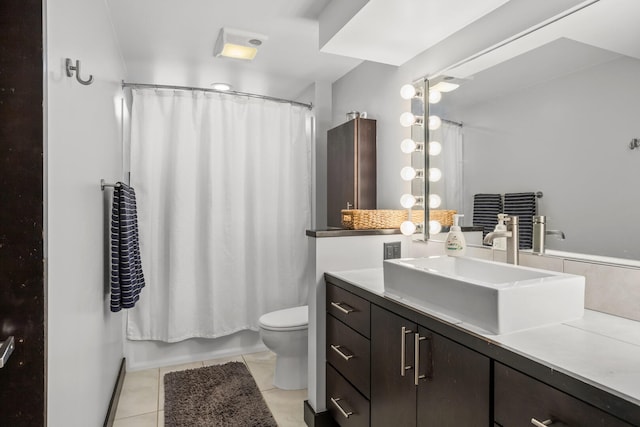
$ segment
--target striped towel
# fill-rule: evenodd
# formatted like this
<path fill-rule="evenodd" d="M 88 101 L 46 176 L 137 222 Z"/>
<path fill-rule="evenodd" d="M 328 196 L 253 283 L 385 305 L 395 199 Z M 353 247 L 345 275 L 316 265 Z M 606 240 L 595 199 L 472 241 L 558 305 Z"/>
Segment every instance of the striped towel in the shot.
<path fill-rule="evenodd" d="M 132 308 L 138 300 L 141 290 L 145 285 L 140 255 L 135 193 L 133 188 L 119 182 L 114 189 L 112 211 L 111 234 L 111 299 L 110 308 L 112 312 L 117 312 L 124 308 Z"/>
<path fill-rule="evenodd" d="M 473 226 L 483 226 L 483 239 L 488 233 L 493 231 L 498 222 L 497 214 L 502 213 L 502 196 L 499 194 L 474 194 L 473 217 Z"/>
<path fill-rule="evenodd" d="M 531 191 L 526 193 L 506 193 L 504 197 L 504 210 L 507 215 L 519 216 L 519 249 L 532 249 L 532 232 L 533 226 L 532 219 L 537 213 L 536 194 Z"/>

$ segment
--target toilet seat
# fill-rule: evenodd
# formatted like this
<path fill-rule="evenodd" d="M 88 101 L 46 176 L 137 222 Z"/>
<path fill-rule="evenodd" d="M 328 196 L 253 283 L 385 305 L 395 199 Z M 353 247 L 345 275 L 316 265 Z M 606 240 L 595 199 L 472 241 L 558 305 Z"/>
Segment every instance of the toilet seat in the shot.
<path fill-rule="evenodd" d="M 306 329 L 308 328 L 308 306 L 300 306 L 267 313 L 263 315 L 259 318 L 259 324 L 261 328 L 273 331 L 292 331 Z"/>

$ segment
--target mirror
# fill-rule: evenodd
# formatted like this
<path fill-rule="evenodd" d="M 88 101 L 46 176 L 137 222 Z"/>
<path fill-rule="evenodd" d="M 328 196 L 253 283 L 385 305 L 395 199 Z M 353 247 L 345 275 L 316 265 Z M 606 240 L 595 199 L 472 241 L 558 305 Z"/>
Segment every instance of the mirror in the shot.
<path fill-rule="evenodd" d="M 558 20 L 460 63 L 431 78 L 447 76 L 460 84 L 460 88 L 446 94 L 438 104 L 431 105 L 431 113 L 453 122 L 462 123 L 462 152 L 460 165 L 444 172 L 445 181 L 461 190 L 461 197 L 449 200 L 445 209 L 456 209 L 465 214 L 465 225 L 471 225 L 473 216 L 473 195 L 480 193 L 541 192 L 544 196 L 538 200 L 538 215 L 547 215 L 547 229 L 562 230 L 566 236 L 565 240 L 547 236 L 547 249 L 636 260 L 640 260 L 640 244 L 636 241 L 640 234 L 640 149 L 633 146 L 640 136 L 640 2 L 636 0 L 598 0 Z M 442 140 L 443 150 L 450 140 Z"/>

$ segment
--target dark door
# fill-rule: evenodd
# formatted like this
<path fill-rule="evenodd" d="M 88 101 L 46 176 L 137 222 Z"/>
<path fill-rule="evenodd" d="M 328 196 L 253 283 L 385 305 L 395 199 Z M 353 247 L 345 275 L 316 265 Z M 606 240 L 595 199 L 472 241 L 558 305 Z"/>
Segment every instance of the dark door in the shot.
<path fill-rule="evenodd" d="M 15 350 L 0 372 L 0 426 L 45 426 L 45 373 L 43 243 L 43 62 L 42 0 L 1 0 L 0 5 L 0 313 L 0 341 L 5 341 L 10 335 L 15 337 Z"/>
<path fill-rule="evenodd" d="M 493 424 L 490 418 L 490 359 L 476 352 L 424 328 L 419 326 L 419 335 L 426 339 L 420 340 L 419 349 L 420 362 L 418 369 L 420 376 L 424 375 L 424 379 L 419 379 L 417 403 L 417 426 L 458 427 L 485 427 Z"/>
<path fill-rule="evenodd" d="M 414 383 L 414 335 L 416 331 L 416 324 L 372 304 L 371 314 L 371 426 L 387 427 L 392 426 L 412 427 L 416 425 L 416 387 Z"/>
<path fill-rule="evenodd" d="M 356 131 L 356 120 L 352 120 L 344 124 L 329 130 L 327 136 L 327 225 L 331 227 L 341 227 L 341 210 L 349 207 L 352 209 L 356 207 L 357 184 L 356 179 L 356 154 L 355 149 L 357 136 Z"/>

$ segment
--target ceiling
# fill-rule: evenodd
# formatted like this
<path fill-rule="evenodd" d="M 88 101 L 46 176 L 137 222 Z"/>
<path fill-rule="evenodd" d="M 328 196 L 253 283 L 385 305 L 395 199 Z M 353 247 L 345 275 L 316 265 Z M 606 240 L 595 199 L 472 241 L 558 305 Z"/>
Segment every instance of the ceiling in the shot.
<path fill-rule="evenodd" d="M 457 30 L 509 0 L 500 0 L 347 0 L 106 0 L 127 70 L 126 81 L 131 82 L 209 87 L 214 82 L 230 82 L 234 90 L 295 99 L 315 81 L 332 83 L 357 66 L 364 60 L 400 65 Z M 213 56 L 213 48 L 218 34 L 222 26 L 266 35 L 268 39 L 261 47 L 255 60 L 250 62 Z"/>

